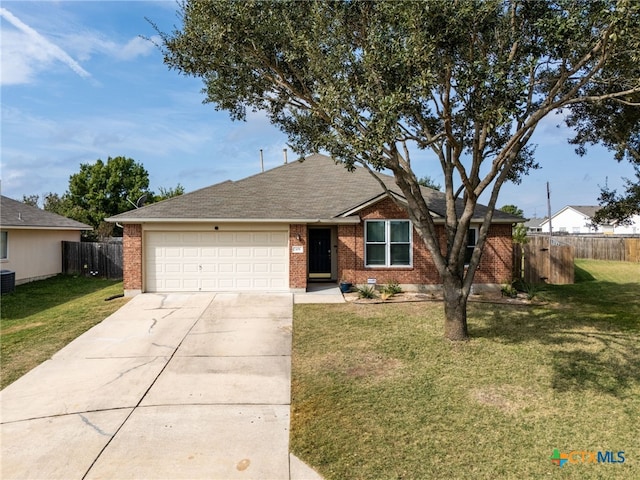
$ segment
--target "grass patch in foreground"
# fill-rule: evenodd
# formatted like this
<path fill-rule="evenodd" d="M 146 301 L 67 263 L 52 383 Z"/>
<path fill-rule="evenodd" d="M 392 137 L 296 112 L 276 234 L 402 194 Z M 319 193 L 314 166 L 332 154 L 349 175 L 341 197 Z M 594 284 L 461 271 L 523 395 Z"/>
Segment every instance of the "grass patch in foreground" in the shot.
<path fill-rule="evenodd" d="M 640 455 L 638 421 L 640 410 L 640 283 L 627 283 L 627 277 L 600 279 L 599 267 L 582 260 L 578 266 L 592 277 L 574 285 L 546 287 L 540 296 L 549 302 L 543 305 L 520 306 L 477 303 L 470 305 L 469 320 L 472 341 L 453 344 L 443 339 L 443 309 L 440 303 L 357 305 L 296 305 L 294 313 L 291 450 L 328 479 L 535 478 L 552 475 L 562 478 L 638 478 Z M 626 451 L 624 464 L 568 464 L 561 469 L 550 462 L 554 447 L 565 453 L 572 451 Z M 632 280 L 637 267 L 629 267 Z"/>
<path fill-rule="evenodd" d="M 108 297 L 122 293 L 122 281 L 60 275 L 52 278 L 17 286 L 15 292 L 2 295 L 0 311 L 0 347 L 2 366 L 1 388 L 5 387 L 30 370 L 49 358 L 56 352 L 87 330 L 101 321 L 126 303 L 129 299 L 119 298 L 109 301 L 104 301 Z"/>

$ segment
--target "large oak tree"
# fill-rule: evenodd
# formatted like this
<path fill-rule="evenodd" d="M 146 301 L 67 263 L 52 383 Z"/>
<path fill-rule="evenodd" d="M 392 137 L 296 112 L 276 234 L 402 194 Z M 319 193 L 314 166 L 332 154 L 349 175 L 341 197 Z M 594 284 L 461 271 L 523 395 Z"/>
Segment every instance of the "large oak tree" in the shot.
<path fill-rule="evenodd" d="M 541 119 L 563 109 L 566 113 L 588 104 L 633 106 L 633 95 L 640 91 L 637 68 L 640 39 L 640 2 L 629 0 L 610 1 L 438 0 L 415 2 L 326 1 L 308 2 L 205 1 L 196 0 L 180 4 L 181 26 L 170 32 L 160 32 L 165 63 L 171 68 L 203 80 L 205 100 L 230 113 L 231 119 L 245 119 L 247 110 L 261 110 L 288 135 L 292 148 L 301 155 L 323 150 L 350 169 L 356 162 L 372 170 L 390 169 L 406 199 L 408 215 L 429 250 L 444 284 L 445 338 L 457 340 L 467 339 L 467 300 L 485 242 L 500 189 L 506 181 L 517 181 L 536 165 L 530 140 Z M 431 151 L 439 160 L 444 179 L 446 246 L 441 249 L 435 224 L 412 169 L 411 154 L 416 148 Z M 466 239 L 476 204 L 484 192 L 488 207 L 469 266 L 465 267 Z M 630 129 L 621 135 L 637 133 Z"/>

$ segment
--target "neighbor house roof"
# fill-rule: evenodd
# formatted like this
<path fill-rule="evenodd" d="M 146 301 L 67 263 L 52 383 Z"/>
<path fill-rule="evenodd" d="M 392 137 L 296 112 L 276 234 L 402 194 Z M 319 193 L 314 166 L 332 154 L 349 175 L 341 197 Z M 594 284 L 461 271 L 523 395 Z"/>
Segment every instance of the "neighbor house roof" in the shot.
<path fill-rule="evenodd" d="M 595 214 L 601 207 L 599 206 L 581 206 L 571 205 L 567 207 L 570 208 L 590 218 L 592 218 Z"/>
<path fill-rule="evenodd" d="M 559 215 L 564 212 L 568 210 L 572 210 L 590 220 L 601 207 L 597 206 L 585 206 L 567 205 L 552 215 L 551 220 L 555 219 Z M 545 217 L 541 223 L 541 226 L 549 223 L 549 219 Z"/>
<path fill-rule="evenodd" d="M 2 228 L 39 229 L 66 230 L 92 230 L 91 226 L 85 224 L 54 213 L 48 212 L 24 203 L 12 199 L 1 195 L 0 214 L 0 224 Z"/>
<path fill-rule="evenodd" d="M 538 218 L 534 217 L 535 218 L 531 218 L 525 222 L 524 221 L 524 226 L 531 229 L 536 228 L 540 228 L 543 223 L 547 220 L 547 217 L 542 218 Z"/>
<path fill-rule="evenodd" d="M 358 222 L 357 211 L 385 196 L 385 192 L 377 180 L 363 167 L 356 167 L 352 172 L 325 155 L 315 154 L 301 161 L 297 161 L 236 181 L 228 181 L 108 218 L 108 221 L 126 223 L 205 221 L 239 221 L 294 222 L 307 223 L 314 222 L 353 223 Z M 421 190 L 434 217 L 443 217 L 445 213 L 445 195 L 441 192 L 425 187 Z M 403 196 L 393 177 L 378 173 L 379 177 L 393 194 L 402 200 Z M 494 221 L 508 223 L 522 221 L 521 218 L 495 210 Z M 481 217 L 487 209 L 483 206 L 477 206 L 476 216 Z"/>

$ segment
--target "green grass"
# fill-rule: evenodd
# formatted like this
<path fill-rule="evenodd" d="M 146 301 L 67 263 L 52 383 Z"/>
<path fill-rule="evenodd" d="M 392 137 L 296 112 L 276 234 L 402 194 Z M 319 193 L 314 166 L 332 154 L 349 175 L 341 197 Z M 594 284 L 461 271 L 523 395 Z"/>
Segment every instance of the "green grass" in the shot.
<path fill-rule="evenodd" d="M 33 368 L 49 358 L 56 352 L 78 336 L 108 316 L 123 305 L 128 299 L 120 298 L 105 302 L 106 297 L 122 294 L 122 282 L 100 279 L 59 275 L 53 278 L 17 286 L 15 292 L 2 295 L 0 309 L 0 350 L 2 369 L 1 388 L 5 387 Z"/>
<path fill-rule="evenodd" d="M 543 305 L 470 304 L 469 325 L 472 341 L 456 344 L 443 340 L 443 310 L 441 304 L 432 302 L 399 304 L 295 305 L 294 319 L 291 450 L 328 479 L 533 478 L 552 476 L 559 478 L 640 478 L 640 452 L 638 419 L 640 414 L 640 265 L 579 260 L 574 285 L 547 286 L 538 293 Z M 625 464 L 572 464 L 559 468 L 549 461 L 554 448 L 566 453 L 573 451 L 625 451 Z"/>

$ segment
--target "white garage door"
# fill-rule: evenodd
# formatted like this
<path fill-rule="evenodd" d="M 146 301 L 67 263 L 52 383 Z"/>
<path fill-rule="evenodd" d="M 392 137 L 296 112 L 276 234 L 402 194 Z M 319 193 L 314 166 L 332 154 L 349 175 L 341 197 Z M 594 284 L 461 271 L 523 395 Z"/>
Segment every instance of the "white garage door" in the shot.
<path fill-rule="evenodd" d="M 263 231 L 249 232 L 245 231 L 171 232 L 150 231 L 145 234 L 146 291 L 152 292 L 201 291 L 221 291 L 288 290 L 289 283 L 288 266 L 288 231 Z"/>

